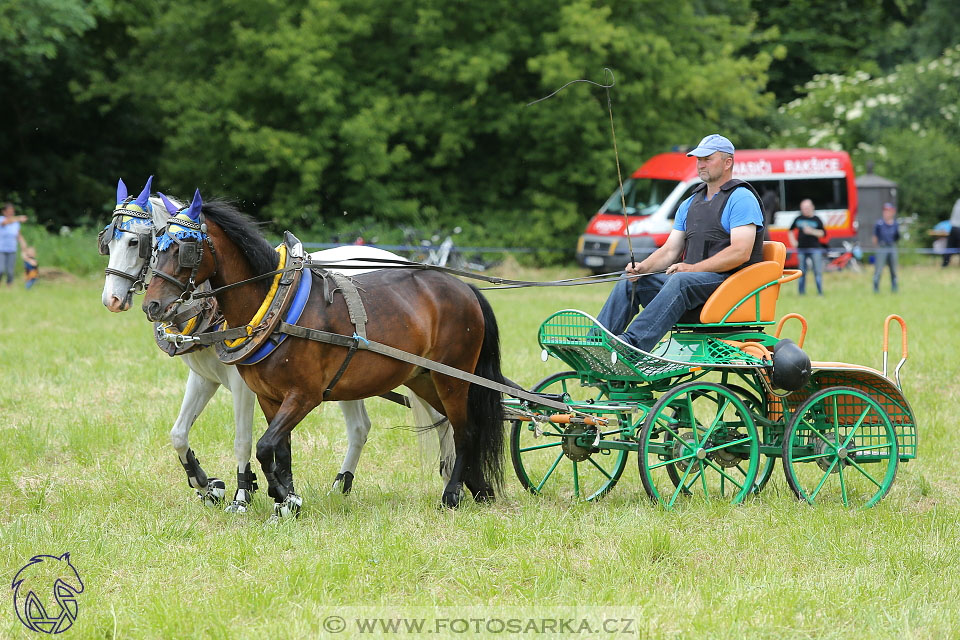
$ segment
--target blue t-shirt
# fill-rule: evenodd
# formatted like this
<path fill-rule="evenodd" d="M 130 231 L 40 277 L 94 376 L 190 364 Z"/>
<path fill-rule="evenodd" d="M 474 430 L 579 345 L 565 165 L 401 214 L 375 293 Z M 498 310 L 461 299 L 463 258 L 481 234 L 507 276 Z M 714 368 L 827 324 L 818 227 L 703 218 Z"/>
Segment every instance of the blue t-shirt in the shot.
<path fill-rule="evenodd" d="M 6 224 L 0 224 L 0 252 L 5 253 L 13 253 L 17 251 L 18 240 L 17 240 L 21 226 L 19 221 Z"/>
<path fill-rule="evenodd" d="M 900 237 L 898 224 L 896 220 L 890 224 L 886 223 L 882 218 L 875 223 L 874 234 L 881 246 L 894 246 Z"/>
<path fill-rule="evenodd" d="M 752 224 L 763 228 L 763 219 L 759 202 L 748 188 L 736 188 L 732 192 L 724 207 L 721 216 L 721 225 L 729 234 L 732 228 Z M 693 196 L 691 196 L 682 203 L 678 209 L 673 228 L 682 231 L 686 231 L 686 218 Z"/>

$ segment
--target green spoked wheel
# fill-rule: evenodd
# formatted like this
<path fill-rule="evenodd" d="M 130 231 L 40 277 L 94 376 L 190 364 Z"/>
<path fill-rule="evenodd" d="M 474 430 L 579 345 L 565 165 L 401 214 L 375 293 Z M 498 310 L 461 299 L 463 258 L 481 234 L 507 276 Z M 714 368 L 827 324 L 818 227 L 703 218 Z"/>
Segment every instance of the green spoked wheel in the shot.
<path fill-rule="evenodd" d="M 839 502 L 845 506 L 871 507 L 887 494 L 895 478 L 898 461 L 898 448 L 895 429 L 880 404 L 863 391 L 850 387 L 830 387 L 814 393 L 798 409 L 787 428 L 783 450 L 783 464 L 787 482 L 798 498 L 811 503 Z"/>
<path fill-rule="evenodd" d="M 514 421 L 511 434 L 511 457 L 516 474 L 524 488 L 536 495 L 551 496 L 566 500 L 597 500 L 615 486 L 626 466 L 628 451 L 604 448 L 604 439 L 617 439 L 621 430 L 618 426 L 600 427 L 600 438 L 597 444 L 598 427 L 581 424 L 556 424 L 552 422 L 537 423 Z M 567 394 L 572 402 L 583 402 L 601 399 L 603 394 L 597 388 L 581 386 L 579 375 L 572 371 L 554 374 L 537 383 L 531 390 L 535 392 Z"/>
<path fill-rule="evenodd" d="M 673 507 L 681 496 L 699 496 L 703 498 L 721 498 L 737 504 L 753 491 L 759 467 L 759 445 L 755 423 L 744 401 L 732 390 L 722 385 L 708 382 L 691 382 L 675 388 L 661 396 L 648 415 L 641 433 L 638 460 L 641 480 L 646 491 L 651 498 L 666 507 Z"/>

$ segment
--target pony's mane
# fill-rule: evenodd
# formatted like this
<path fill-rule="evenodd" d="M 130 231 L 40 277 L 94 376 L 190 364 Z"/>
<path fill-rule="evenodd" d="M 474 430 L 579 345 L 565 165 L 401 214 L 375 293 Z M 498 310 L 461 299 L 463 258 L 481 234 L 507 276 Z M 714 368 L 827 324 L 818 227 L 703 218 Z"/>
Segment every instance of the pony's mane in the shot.
<path fill-rule="evenodd" d="M 246 255 L 251 267 L 258 275 L 267 273 L 277 268 L 278 254 L 272 245 L 264 238 L 259 229 L 259 224 L 249 216 L 239 211 L 231 204 L 222 200 L 214 200 L 203 203 L 202 212 L 205 217 L 214 222 L 222 228 L 226 236 Z"/>

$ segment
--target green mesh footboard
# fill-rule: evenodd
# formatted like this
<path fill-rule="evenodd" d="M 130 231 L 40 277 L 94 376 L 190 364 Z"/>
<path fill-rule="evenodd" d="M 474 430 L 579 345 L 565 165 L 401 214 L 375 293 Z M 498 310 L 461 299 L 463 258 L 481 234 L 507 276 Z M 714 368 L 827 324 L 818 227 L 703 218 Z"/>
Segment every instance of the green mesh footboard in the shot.
<path fill-rule="evenodd" d="M 724 366 L 745 367 L 766 366 L 764 362 L 713 336 L 703 335 L 678 337 L 670 342 L 664 355 L 655 355 L 638 350 L 620 340 L 600 325 L 592 316 L 577 310 L 564 310 L 551 315 L 541 326 L 538 333 L 539 344 L 549 353 L 560 359 L 580 374 L 611 380 L 640 380 L 651 381 L 678 376 L 706 367 Z"/>

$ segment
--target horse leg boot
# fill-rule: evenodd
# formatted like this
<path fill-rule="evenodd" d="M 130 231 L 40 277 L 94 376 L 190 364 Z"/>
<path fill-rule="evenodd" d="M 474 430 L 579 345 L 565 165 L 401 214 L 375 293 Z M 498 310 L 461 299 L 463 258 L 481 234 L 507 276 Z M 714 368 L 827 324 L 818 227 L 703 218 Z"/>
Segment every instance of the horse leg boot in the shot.
<path fill-rule="evenodd" d="M 258 487 L 256 475 L 252 470 L 250 464 L 252 445 L 252 430 L 254 409 L 256 398 L 255 394 L 249 389 L 236 372 L 235 377 L 231 375 L 231 389 L 233 397 L 233 403 L 235 427 L 235 436 L 234 451 L 237 464 L 237 489 L 232 502 L 224 510 L 231 513 L 245 513 Z"/>
<path fill-rule="evenodd" d="M 275 499 L 274 513 L 270 520 L 275 521 L 291 516 L 299 516 L 302 500 L 293 490 L 289 439 L 291 430 L 317 405 L 312 403 L 303 403 L 294 396 L 287 396 L 276 412 L 271 411 L 272 407 L 261 401 L 261 406 L 269 421 L 269 427 L 257 442 L 256 455 L 268 484 L 268 495 Z"/>
<path fill-rule="evenodd" d="M 342 401 L 338 403 L 345 420 L 348 443 L 347 451 L 340 472 L 336 475 L 330 491 L 338 490 L 345 495 L 350 493 L 356 470 L 361 453 L 371 427 L 371 423 L 362 400 L 355 401 Z"/>
<path fill-rule="evenodd" d="M 225 511 L 229 513 L 246 513 L 254 495 L 258 488 L 257 478 L 256 474 L 252 471 L 249 461 L 243 470 L 237 472 L 237 489 L 233 501 L 226 507 Z"/>
<path fill-rule="evenodd" d="M 179 413 L 170 434 L 172 444 L 177 452 L 180 463 L 187 475 L 189 486 L 196 490 L 197 495 L 207 506 L 215 506 L 223 503 L 226 487 L 223 481 L 215 477 L 209 478 L 200 465 L 188 442 L 189 431 L 197 418 L 219 387 L 218 383 L 210 381 L 191 370 L 188 376 L 187 384 Z"/>

